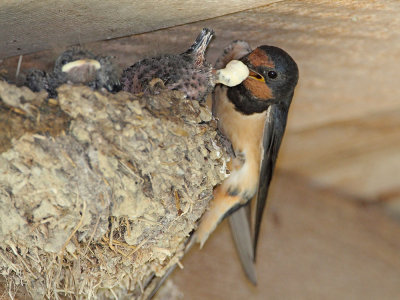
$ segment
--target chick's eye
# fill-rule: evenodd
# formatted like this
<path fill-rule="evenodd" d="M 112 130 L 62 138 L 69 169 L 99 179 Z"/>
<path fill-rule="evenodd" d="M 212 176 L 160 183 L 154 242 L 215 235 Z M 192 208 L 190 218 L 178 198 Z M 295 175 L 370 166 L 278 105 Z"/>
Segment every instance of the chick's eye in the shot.
<path fill-rule="evenodd" d="M 268 75 L 269 78 L 274 79 L 278 76 L 277 72 L 273 71 L 269 71 L 267 75 Z"/>

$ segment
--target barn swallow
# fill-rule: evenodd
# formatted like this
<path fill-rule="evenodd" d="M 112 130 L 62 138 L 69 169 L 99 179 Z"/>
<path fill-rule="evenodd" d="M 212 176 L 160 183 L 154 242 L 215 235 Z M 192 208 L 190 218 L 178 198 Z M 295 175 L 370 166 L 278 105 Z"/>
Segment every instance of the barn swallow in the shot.
<path fill-rule="evenodd" d="M 87 50 L 74 48 L 65 51 L 57 58 L 52 72 L 48 73 L 44 71 L 35 69 L 29 70 L 25 80 L 25 85 L 29 87 L 33 91 L 37 92 L 43 89 L 47 91 L 50 97 L 56 97 L 57 93 L 56 89 L 61 85 L 65 83 L 80 84 L 87 85 L 94 89 L 99 89 L 104 88 L 111 92 L 116 92 L 120 89 L 120 85 L 118 75 L 111 61 L 110 57 L 97 56 Z"/>
<path fill-rule="evenodd" d="M 205 58 L 205 52 L 214 34 L 214 30 L 204 28 L 197 37 L 193 45 L 186 51 L 177 55 L 168 54 L 153 58 L 144 59 L 124 70 L 121 80 L 123 90 L 136 94 L 148 92 L 149 82 L 156 77 L 162 80 L 166 88 L 173 90 L 180 90 L 190 99 L 204 100 L 207 95 L 211 92 L 215 85 L 215 72 L 210 64 L 206 63 Z"/>
<path fill-rule="evenodd" d="M 256 283 L 255 263 L 257 245 L 263 212 L 278 153 L 285 130 L 288 112 L 297 83 L 299 74 L 297 64 L 284 50 L 276 47 L 263 45 L 252 51 L 249 45 L 243 41 L 236 41 L 226 48 L 222 56 L 217 62 L 216 68 L 223 67 L 229 60 L 238 59 L 246 65 L 250 72 L 248 78 L 238 85 L 233 87 L 217 85 L 214 91 L 212 107 L 213 113 L 217 120 L 219 130 L 231 143 L 235 155 L 232 160 L 230 176 L 213 190 L 213 198 L 196 232 L 196 239 L 202 246 L 215 228 L 225 217 L 229 216 L 231 228 L 236 245 L 244 270 L 251 282 Z M 255 207 L 255 213 L 250 213 L 251 207 Z"/>

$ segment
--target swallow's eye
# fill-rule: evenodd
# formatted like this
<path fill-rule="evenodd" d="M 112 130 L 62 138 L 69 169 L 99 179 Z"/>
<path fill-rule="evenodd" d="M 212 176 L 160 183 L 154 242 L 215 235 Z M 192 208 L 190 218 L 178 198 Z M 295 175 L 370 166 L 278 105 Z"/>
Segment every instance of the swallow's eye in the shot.
<path fill-rule="evenodd" d="M 269 71 L 267 75 L 268 75 L 269 78 L 274 79 L 276 78 L 278 74 L 276 73 L 278 72 L 273 71 Z"/>

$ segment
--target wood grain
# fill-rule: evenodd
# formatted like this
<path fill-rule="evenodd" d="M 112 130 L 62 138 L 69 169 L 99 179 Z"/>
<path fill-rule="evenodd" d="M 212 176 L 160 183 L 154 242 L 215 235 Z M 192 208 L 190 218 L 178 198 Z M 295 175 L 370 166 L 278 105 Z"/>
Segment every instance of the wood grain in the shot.
<path fill-rule="evenodd" d="M 0 38 L 2 42 L 0 46 L 0 58 L 20 54 L 24 54 L 55 47 L 77 44 L 115 38 L 133 34 L 141 33 L 206 19 L 268 4 L 277 0 L 262 0 L 220 1 L 208 0 L 199 2 L 194 0 L 186 1 L 171 0 L 167 1 L 129 1 L 125 0 L 111 1 L 81 0 L 76 1 L 60 0 L 41 1 L 21 0 L 5 0 L 0 3 Z"/>

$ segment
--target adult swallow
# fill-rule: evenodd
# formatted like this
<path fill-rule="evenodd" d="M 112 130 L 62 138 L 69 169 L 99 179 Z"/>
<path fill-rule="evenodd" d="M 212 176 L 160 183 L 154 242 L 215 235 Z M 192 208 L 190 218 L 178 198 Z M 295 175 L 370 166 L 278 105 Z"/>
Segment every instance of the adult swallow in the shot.
<path fill-rule="evenodd" d="M 236 41 L 226 48 L 223 55 L 217 62 L 216 67 L 220 68 L 233 59 L 238 59 L 246 65 L 250 72 L 248 78 L 238 85 L 233 87 L 219 85 L 214 89 L 212 109 L 217 121 L 220 132 L 231 142 L 234 154 L 232 162 L 230 176 L 220 185 L 215 188 L 213 193 L 214 197 L 196 232 L 196 239 L 202 246 L 215 228 L 225 217 L 230 216 L 230 224 L 234 239 L 244 270 L 251 282 L 256 283 L 256 274 L 254 265 L 258 240 L 263 212 L 278 153 L 286 126 L 288 112 L 299 76 L 297 64 L 284 50 L 276 47 L 263 45 L 252 51 L 249 45 L 243 41 Z M 249 213 L 251 207 L 255 208 L 255 212 Z"/>
<path fill-rule="evenodd" d="M 148 92 L 149 82 L 156 77 L 162 80 L 166 88 L 173 90 L 180 90 L 190 99 L 204 100 L 214 87 L 216 82 L 215 72 L 211 65 L 205 62 L 205 52 L 214 34 L 212 29 L 204 28 L 197 37 L 193 45 L 186 51 L 180 54 L 174 55 L 170 54 L 162 55 L 157 57 L 144 59 L 136 63 L 123 71 L 121 81 L 123 90 L 136 94 Z"/>
<path fill-rule="evenodd" d="M 73 48 L 65 51 L 57 58 L 52 72 L 46 73 L 45 71 L 34 69 L 28 71 L 24 85 L 28 86 L 33 91 L 37 92 L 43 89 L 47 91 L 50 97 L 56 97 L 57 93 L 56 89 L 61 85 L 67 83 L 87 85 L 94 89 L 99 89 L 104 88 L 111 92 L 116 92 L 120 89 L 120 85 L 118 75 L 111 61 L 110 57 L 97 56 L 89 51 L 83 49 Z"/>

